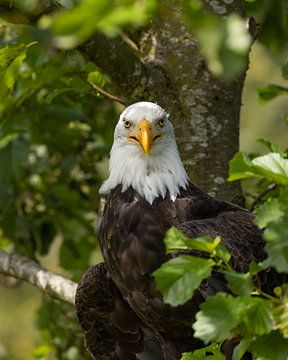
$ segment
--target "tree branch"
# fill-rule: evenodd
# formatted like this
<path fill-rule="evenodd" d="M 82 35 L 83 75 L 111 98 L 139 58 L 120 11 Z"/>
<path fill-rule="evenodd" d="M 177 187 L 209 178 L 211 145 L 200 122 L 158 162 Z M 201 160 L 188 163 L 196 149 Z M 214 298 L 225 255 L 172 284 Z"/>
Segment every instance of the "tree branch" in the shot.
<path fill-rule="evenodd" d="M 163 72 L 159 71 L 153 71 L 143 63 L 131 48 L 136 46 L 134 43 L 122 34 L 122 38 L 109 38 L 102 33 L 97 32 L 88 40 L 77 48 L 89 59 L 94 63 L 105 73 L 110 77 L 116 88 L 119 94 L 125 98 L 124 102 L 128 104 L 137 100 L 150 98 L 151 100 L 155 100 L 154 92 L 159 92 L 158 97 L 163 95 L 163 90 L 166 86 L 165 76 Z M 1 17 L 7 21 L 16 24 L 26 24 L 34 26 L 42 15 L 55 13 L 64 8 L 55 0 L 41 1 L 37 7 L 32 11 L 23 12 L 6 0 L 0 0 L 0 9 Z"/>
<path fill-rule="evenodd" d="M 250 211 L 254 211 L 257 206 L 265 196 L 277 188 L 277 184 L 276 183 L 272 183 L 256 197 L 250 207 Z"/>
<path fill-rule="evenodd" d="M 97 92 L 110 100 L 115 101 L 125 106 L 127 105 L 125 101 L 120 98 L 113 95 L 96 85 L 89 81 L 88 80 L 89 85 Z"/>
<path fill-rule="evenodd" d="M 74 305 L 75 301 L 75 296 L 77 284 L 62 276 L 49 271 L 41 267 L 40 265 L 26 257 L 13 253 L 10 254 L 0 249 L 0 273 L 22 280 L 34 285 L 50 296 Z"/>
<path fill-rule="evenodd" d="M 158 88 L 161 87 L 161 83 L 163 83 L 164 78 L 163 74 L 151 74 L 151 69 L 146 66 L 128 47 L 123 40 L 108 38 L 103 33 L 97 33 L 84 44 L 79 47 L 80 51 L 91 61 L 97 65 L 101 70 L 109 76 L 120 94 L 125 97 L 125 102 L 130 103 L 136 101 L 134 100 L 148 98 L 143 94 L 151 93 L 151 89 L 155 88 L 156 83 L 158 82 Z"/>

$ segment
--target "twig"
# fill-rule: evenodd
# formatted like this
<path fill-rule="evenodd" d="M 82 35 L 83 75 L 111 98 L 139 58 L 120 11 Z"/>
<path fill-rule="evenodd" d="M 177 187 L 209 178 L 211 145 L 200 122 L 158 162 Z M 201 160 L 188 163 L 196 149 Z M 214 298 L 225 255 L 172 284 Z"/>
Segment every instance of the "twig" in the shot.
<path fill-rule="evenodd" d="M 251 205 L 250 210 L 251 211 L 253 211 L 258 204 L 263 198 L 265 196 L 270 192 L 274 190 L 277 186 L 277 184 L 276 183 L 272 183 L 262 192 L 256 197 Z"/>
<path fill-rule="evenodd" d="M 0 249 L 0 273 L 22 280 L 34 285 L 50 296 L 74 305 L 74 302 L 77 285 L 78 284 L 60 275 L 58 275 L 43 268 L 40 265 L 28 258 L 14 253 L 10 254 Z"/>
<path fill-rule="evenodd" d="M 126 106 L 127 104 L 124 100 L 118 97 L 113 95 L 89 81 L 87 81 L 92 88 L 96 90 L 96 91 L 109 99 L 113 101 L 115 101 L 121 104 Z"/>
<path fill-rule="evenodd" d="M 122 32 L 121 34 L 120 34 L 123 41 L 130 47 L 134 50 L 138 51 L 139 53 L 139 48 L 137 44 L 126 34 Z"/>
<path fill-rule="evenodd" d="M 151 75 L 151 70 L 140 60 L 136 54 L 132 51 L 118 38 L 109 38 L 100 32 L 96 32 L 87 42 L 79 46 L 78 48 L 86 57 L 88 59 L 99 67 L 103 73 L 107 74 L 117 89 L 117 93 L 122 95 L 125 100 L 130 103 L 138 99 L 142 99 L 147 98 L 146 93 L 154 85 L 156 80 L 159 87 L 158 79 Z"/>

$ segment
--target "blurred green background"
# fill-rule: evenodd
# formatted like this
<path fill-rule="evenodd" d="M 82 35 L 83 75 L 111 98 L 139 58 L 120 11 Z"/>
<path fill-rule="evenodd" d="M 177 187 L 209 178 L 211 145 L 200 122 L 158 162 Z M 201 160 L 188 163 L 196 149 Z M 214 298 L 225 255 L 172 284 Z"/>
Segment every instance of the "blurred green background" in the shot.
<path fill-rule="evenodd" d="M 287 86 L 287 80 L 283 79 L 279 63 L 279 58 L 272 55 L 263 45 L 256 41 L 252 48 L 250 56 L 250 64 L 245 83 L 242 100 L 243 105 L 241 113 L 240 134 L 240 148 L 244 151 L 265 153 L 265 147 L 255 141 L 260 138 L 267 138 L 273 143 L 277 144 L 285 148 L 287 147 L 287 125 L 285 122 L 288 112 L 288 105 L 287 96 L 279 96 L 272 101 L 267 103 L 262 103 L 259 99 L 257 89 L 265 86 L 269 83 Z M 283 52 L 283 59 L 285 59 L 285 55 Z"/>
<path fill-rule="evenodd" d="M 115 1 L 123 12 L 115 16 L 114 2 L 99 1 L 97 7 L 93 1 L 87 1 L 87 9 L 76 16 L 72 11 L 66 22 L 65 17 L 54 22 L 55 31 L 71 34 L 70 49 L 56 49 L 51 44 L 51 18 L 42 18 L 42 28 L 36 30 L 10 26 L 4 19 L 1 23 L 0 76 L 1 83 L 0 96 L 1 130 L 0 145 L 0 248 L 13 249 L 31 257 L 36 257 L 43 266 L 66 275 L 76 281 L 89 265 L 100 261 L 94 229 L 98 200 L 98 186 L 106 176 L 108 154 L 112 141 L 114 125 L 123 106 L 105 99 L 94 91 L 93 85 L 114 92 L 110 80 L 93 64 L 84 59 L 74 48 L 81 39 L 89 37 L 96 29 L 90 25 L 78 34 L 79 22 L 91 23 L 85 17 L 94 6 L 103 17 L 101 32 L 115 36 L 126 26 L 135 31 L 148 20 L 155 6 L 153 1 L 123 1 Z M 240 150 L 264 153 L 266 148 L 255 140 L 265 138 L 276 144 L 287 147 L 288 133 L 287 129 L 288 101 L 287 95 L 278 96 L 270 102 L 261 103 L 257 89 L 273 84 L 287 86 L 287 77 L 283 78 L 280 65 L 287 63 L 287 11 L 286 0 L 273 2 L 248 1 L 248 11 L 251 11 L 266 29 L 253 45 L 242 100 Z M 54 306 L 47 298 L 43 306 L 43 295 L 30 285 L 0 275 L 0 360 L 60 359 L 73 360 L 85 358 L 77 348 L 82 339 L 78 337 L 77 331 L 68 326 L 65 331 L 60 327 L 74 317 L 72 308 L 62 304 L 52 319 L 49 309 Z M 21 13 L 38 1 L 17 1 Z M 276 16 L 278 23 L 273 23 L 274 38 L 267 34 L 267 30 Z M 61 1 L 72 8 L 78 1 Z M 63 44 L 58 32 L 57 42 Z M 286 10 L 282 11 L 283 3 Z"/>

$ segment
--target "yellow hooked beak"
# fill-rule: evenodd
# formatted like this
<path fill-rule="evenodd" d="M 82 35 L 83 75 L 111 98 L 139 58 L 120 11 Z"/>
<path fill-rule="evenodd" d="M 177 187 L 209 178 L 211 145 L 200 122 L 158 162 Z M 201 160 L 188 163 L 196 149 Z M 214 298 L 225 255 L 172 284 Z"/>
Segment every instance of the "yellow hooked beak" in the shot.
<path fill-rule="evenodd" d="M 145 155 L 148 155 L 151 149 L 153 141 L 153 138 L 152 123 L 146 120 L 142 120 L 139 124 L 136 130 L 135 134 L 132 134 L 134 135 L 128 137 L 128 139 L 139 143 L 144 151 Z"/>

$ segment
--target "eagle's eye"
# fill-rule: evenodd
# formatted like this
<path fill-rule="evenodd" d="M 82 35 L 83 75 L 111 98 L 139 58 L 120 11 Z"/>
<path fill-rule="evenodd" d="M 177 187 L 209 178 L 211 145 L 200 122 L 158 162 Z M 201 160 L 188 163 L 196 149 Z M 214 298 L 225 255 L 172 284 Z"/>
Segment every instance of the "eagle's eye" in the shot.
<path fill-rule="evenodd" d="M 164 126 L 165 118 L 164 117 L 162 118 L 158 121 L 159 126 L 162 127 Z"/>
<path fill-rule="evenodd" d="M 131 127 L 132 123 L 128 120 L 124 120 L 124 127 L 127 129 Z"/>

